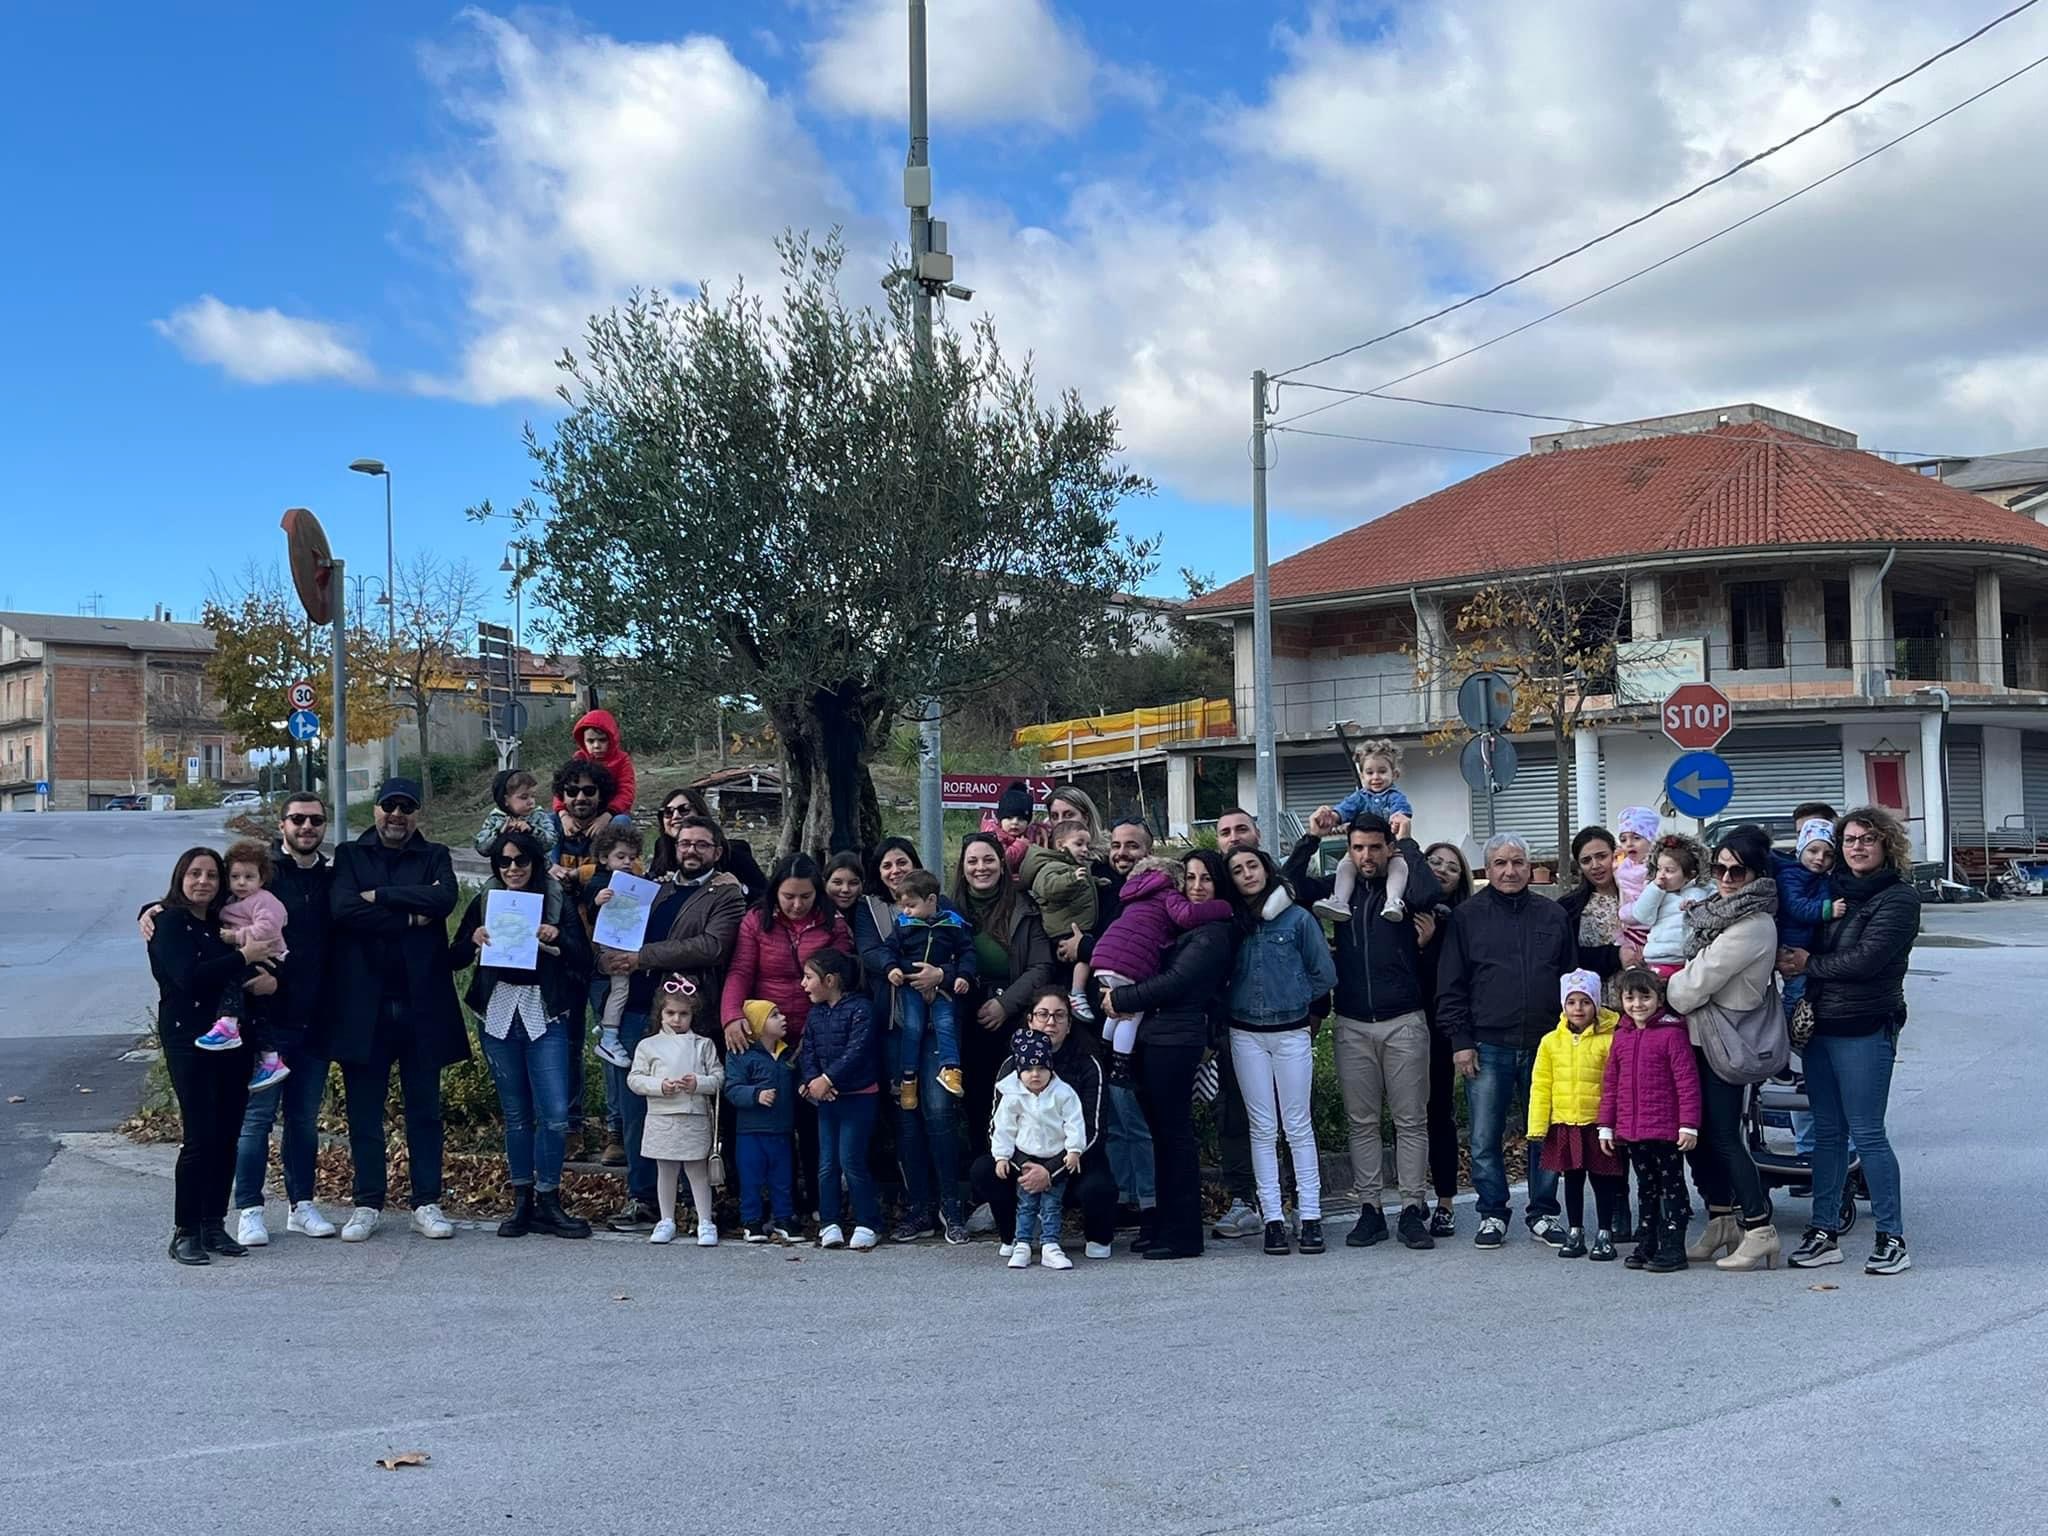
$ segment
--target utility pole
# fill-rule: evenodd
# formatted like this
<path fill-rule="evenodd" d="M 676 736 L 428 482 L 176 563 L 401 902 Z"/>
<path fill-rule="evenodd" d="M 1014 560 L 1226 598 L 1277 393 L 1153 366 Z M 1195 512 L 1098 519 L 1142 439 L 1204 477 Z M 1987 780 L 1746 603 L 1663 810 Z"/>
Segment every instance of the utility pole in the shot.
<path fill-rule="evenodd" d="M 338 557 L 331 560 L 331 590 L 334 595 L 334 608 L 331 617 L 331 650 L 332 718 L 328 725 L 327 748 L 328 786 L 336 847 L 348 838 L 346 685 L 346 659 L 345 562 Z"/>
<path fill-rule="evenodd" d="M 1272 670 L 1272 634 L 1267 507 L 1267 375 L 1261 369 L 1252 374 L 1252 399 L 1253 653 L 1254 722 L 1257 818 L 1264 837 L 1278 836 L 1279 794 Z"/>
<path fill-rule="evenodd" d="M 931 198 L 928 135 L 926 21 L 926 0 L 908 0 L 908 82 L 909 142 L 904 180 L 905 201 L 909 209 L 909 251 L 915 368 L 920 385 L 928 381 L 932 363 L 932 319 L 933 285 L 951 281 L 951 260 L 944 253 L 943 224 L 936 244 L 930 212 Z M 919 851 L 930 867 L 941 867 L 944 860 L 942 789 L 942 738 L 939 700 L 933 695 L 925 700 L 920 728 Z"/>

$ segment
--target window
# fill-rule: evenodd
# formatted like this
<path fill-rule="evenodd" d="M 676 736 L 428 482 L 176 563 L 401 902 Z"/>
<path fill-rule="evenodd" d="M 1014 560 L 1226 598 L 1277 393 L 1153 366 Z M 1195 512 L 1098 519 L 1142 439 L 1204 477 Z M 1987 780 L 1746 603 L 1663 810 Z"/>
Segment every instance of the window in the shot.
<path fill-rule="evenodd" d="M 223 772 L 223 747 L 217 743 L 206 743 L 201 747 L 202 780 L 216 782 L 221 779 Z"/>
<path fill-rule="evenodd" d="M 1736 671 L 1781 668 L 1784 664 L 1784 637 L 1782 591 L 1778 582 L 1728 583 L 1730 646 L 1730 667 Z"/>
<path fill-rule="evenodd" d="M 1847 581 L 1822 581 L 1822 595 L 1825 666 L 1832 669 L 1853 668 L 1849 587 Z"/>

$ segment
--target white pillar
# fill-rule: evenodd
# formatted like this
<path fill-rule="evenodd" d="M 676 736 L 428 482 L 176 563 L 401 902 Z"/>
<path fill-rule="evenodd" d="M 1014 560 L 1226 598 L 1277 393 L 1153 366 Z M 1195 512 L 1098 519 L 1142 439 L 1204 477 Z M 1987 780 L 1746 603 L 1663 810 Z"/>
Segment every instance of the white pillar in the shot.
<path fill-rule="evenodd" d="M 1189 834 L 1195 815 L 1195 757 L 1188 753 L 1169 753 L 1167 757 L 1167 833 L 1173 837 L 1184 837 Z"/>
<path fill-rule="evenodd" d="M 2003 656 L 2002 586 L 1999 572 L 1994 569 L 1979 569 L 1975 579 L 1975 666 L 1972 674 L 1979 683 L 1992 687 L 2002 686 L 2004 676 Z"/>
<path fill-rule="evenodd" d="M 1257 791 L 1256 766 L 1253 759 L 1245 758 L 1237 761 L 1237 789 L 1236 804 L 1256 816 Z"/>
<path fill-rule="evenodd" d="M 1627 579 L 1630 604 L 1630 636 L 1635 641 L 1662 639 L 1661 577 L 1653 573 L 1632 575 Z"/>
<path fill-rule="evenodd" d="M 1887 675 L 1894 663 L 1888 643 L 1890 624 L 1880 572 L 1885 568 L 1879 563 L 1861 563 L 1850 566 L 1850 610 L 1851 664 L 1858 681 L 1859 691 L 1867 697 L 1883 697 L 1887 691 Z"/>
<path fill-rule="evenodd" d="M 1439 599 L 1418 599 L 1414 603 L 1417 632 L 1415 657 L 1418 671 L 1426 675 L 1427 681 L 1417 688 L 1415 696 L 1417 708 L 1412 718 L 1419 723 L 1432 724 L 1453 714 L 1456 680 L 1451 676 L 1450 663 L 1455 647 L 1446 629 L 1443 605 Z"/>
<path fill-rule="evenodd" d="M 1924 832 L 1922 857 L 1928 861 L 1946 864 L 1948 856 L 1948 840 L 1943 790 L 1942 711 L 1929 709 L 1920 715 L 1920 762 L 1922 778 L 1921 794 Z"/>
<path fill-rule="evenodd" d="M 1576 826 L 1581 828 L 1601 823 L 1600 766 L 1601 756 L 1598 732 L 1589 728 L 1581 728 L 1572 735 L 1575 774 L 1574 803 Z"/>

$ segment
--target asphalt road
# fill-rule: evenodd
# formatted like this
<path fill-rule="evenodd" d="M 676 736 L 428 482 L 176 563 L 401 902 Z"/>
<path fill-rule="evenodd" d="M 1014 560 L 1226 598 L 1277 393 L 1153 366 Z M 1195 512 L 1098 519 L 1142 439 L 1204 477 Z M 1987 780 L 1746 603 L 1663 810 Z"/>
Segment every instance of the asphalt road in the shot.
<path fill-rule="evenodd" d="M 284 1238 L 249 1258 L 185 1272 L 165 1260 L 169 1152 L 73 1141 L 51 1161 L 0 1242 L 0 1500 L 11 1528 L 43 1532 L 238 1531 L 685 1531 L 1274 1533 L 1715 1530 L 2035 1532 L 2048 1488 L 2039 1400 L 2048 1372 L 2048 1297 L 2032 1215 L 2048 1172 L 2038 997 L 2048 902 L 1935 916 L 1940 933 L 1993 946 L 1919 951 L 1894 1109 L 1916 1269 L 1896 1278 L 1832 1271 L 1652 1276 L 1561 1260 L 1526 1240 L 1483 1254 L 1461 1238 L 1427 1254 L 1395 1246 L 1279 1260 L 1233 1245 L 1196 1264 L 1081 1263 L 1073 1274 L 1004 1271 L 989 1244 L 857 1255 L 500 1239 L 472 1230 L 433 1244 L 393 1226 L 362 1247 Z M 386 1472 L 374 1459 L 408 1449 L 430 1454 L 427 1466 Z M 1868 1216 L 1845 1246 L 1858 1261 L 1870 1242 Z"/>

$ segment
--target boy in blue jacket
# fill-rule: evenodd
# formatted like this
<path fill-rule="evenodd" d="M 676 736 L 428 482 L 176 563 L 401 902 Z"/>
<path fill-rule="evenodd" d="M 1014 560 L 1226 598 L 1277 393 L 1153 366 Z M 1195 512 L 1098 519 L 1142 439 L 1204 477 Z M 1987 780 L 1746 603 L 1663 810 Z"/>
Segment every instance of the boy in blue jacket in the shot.
<path fill-rule="evenodd" d="M 743 1239 L 748 1243 L 793 1242 L 794 1104 L 797 1092 L 796 1052 L 787 1045 L 787 1019 L 771 1001 L 750 999 L 741 1009 L 753 1037 L 747 1050 L 728 1059 L 723 1094 L 734 1109 Z"/>
<path fill-rule="evenodd" d="M 884 942 L 892 962 L 886 978 L 895 991 L 896 1024 L 902 1033 L 897 1055 L 904 1066 L 896 1090 L 899 1107 L 907 1110 L 917 1108 L 917 1077 L 927 1023 L 936 1035 L 940 1062 L 936 1080 L 954 1098 L 964 1094 L 956 998 L 968 992 L 978 971 L 973 927 L 957 910 L 941 902 L 938 878 L 926 870 L 913 870 L 904 875 L 898 889 L 896 918 Z M 909 974 L 927 963 L 944 973 L 940 986 L 929 1000 L 907 983 Z"/>

